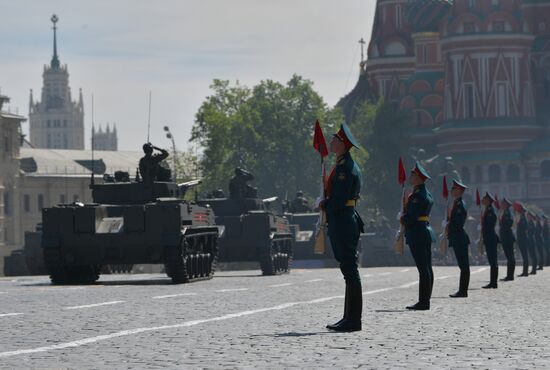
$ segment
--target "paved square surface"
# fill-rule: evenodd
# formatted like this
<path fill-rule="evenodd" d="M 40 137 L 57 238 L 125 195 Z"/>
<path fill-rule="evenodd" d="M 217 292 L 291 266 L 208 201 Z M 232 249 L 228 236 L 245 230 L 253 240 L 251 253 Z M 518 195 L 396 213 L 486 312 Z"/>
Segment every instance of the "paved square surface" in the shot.
<path fill-rule="evenodd" d="M 338 269 L 293 270 L 288 276 L 259 277 L 259 271 L 219 272 L 213 280 L 184 285 L 172 285 L 165 276 L 156 274 L 103 276 L 94 286 L 51 286 L 47 277 L 0 278 L 0 368 L 132 368 L 256 368 L 433 368 L 550 369 L 550 271 L 541 271 L 536 275 L 501 284 L 497 290 L 480 290 L 490 277 L 488 267 L 473 267 L 469 299 L 448 299 L 458 286 L 458 269 L 454 267 L 436 267 L 432 310 L 425 312 L 406 312 L 403 307 L 416 302 L 418 285 L 415 267 L 362 269 L 364 298 L 363 332 L 342 334 L 327 332 L 325 325 L 339 320 L 342 315 L 344 284 Z"/>

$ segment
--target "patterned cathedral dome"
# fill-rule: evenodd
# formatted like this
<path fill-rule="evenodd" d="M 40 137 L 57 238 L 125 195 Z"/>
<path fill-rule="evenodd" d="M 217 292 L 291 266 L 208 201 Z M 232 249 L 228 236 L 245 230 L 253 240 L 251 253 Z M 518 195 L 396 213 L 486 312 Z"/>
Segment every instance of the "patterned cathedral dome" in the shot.
<path fill-rule="evenodd" d="M 452 0 L 413 0 L 409 2 L 406 15 L 409 23 L 416 32 L 420 32 L 437 31 L 440 23 L 448 13 L 452 6 Z"/>

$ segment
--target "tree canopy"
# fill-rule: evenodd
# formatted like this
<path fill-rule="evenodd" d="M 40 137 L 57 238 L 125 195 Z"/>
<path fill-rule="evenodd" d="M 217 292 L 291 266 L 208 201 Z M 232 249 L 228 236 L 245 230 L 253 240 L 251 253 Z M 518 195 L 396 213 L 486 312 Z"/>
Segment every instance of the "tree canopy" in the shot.
<path fill-rule="evenodd" d="M 319 156 L 312 147 L 312 136 L 314 123 L 318 118 L 324 126 L 326 134 L 331 133 L 344 119 L 339 110 L 329 108 L 318 93 L 314 91 L 312 82 L 295 75 L 285 84 L 269 80 L 262 81 L 252 88 L 222 80 L 215 80 L 211 86 L 213 94 L 205 99 L 198 112 L 192 132 L 191 141 L 199 144 L 203 150 L 200 166 L 203 177 L 203 190 L 210 190 L 219 188 L 226 189 L 236 167 L 240 166 L 252 172 L 256 178 L 254 185 L 258 187 L 260 196 L 265 197 L 274 195 L 291 198 L 297 190 L 302 190 L 311 196 L 316 196 L 319 188 L 320 168 Z"/>

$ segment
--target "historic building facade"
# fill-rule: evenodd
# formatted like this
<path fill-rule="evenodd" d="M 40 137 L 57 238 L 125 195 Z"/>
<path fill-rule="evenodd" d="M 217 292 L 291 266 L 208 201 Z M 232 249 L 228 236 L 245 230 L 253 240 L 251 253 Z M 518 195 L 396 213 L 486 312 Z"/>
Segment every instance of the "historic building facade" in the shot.
<path fill-rule="evenodd" d="M 110 124 L 107 124 L 104 131 L 100 125 L 97 131 L 92 127 L 92 141 L 94 150 L 105 150 L 114 151 L 118 150 L 118 141 L 116 123 L 111 130 Z"/>
<path fill-rule="evenodd" d="M 81 90 L 78 101 L 73 101 L 69 84 L 69 73 L 66 65 L 61 65 L 57 52 L 57 25 L 58 18 L 54 15 L 52 19 L 54 35 L 53 46 L 53 55 L 50 65 L 45 65 L 43 72 L 43 84 L 40 101 L 35 103 L 31 89 L 29 103 L 30 141 L 33 147 L 38 148 L 65 149 L 84 149 L 85 145 L 84 136 L 84 108 Z"/>
<path fill-rule="evenodd" d="M 348 118 L 354 113 L 348 103 L 358 94 L 376 99 L 383 97 L 408 112 L 410 133 L 414 145 L 426 149 L 431 153 L 452 157 L 457 168 L 466 182 L 482 191 L 490 191 L 499 195 L 538 204 L 550 212 L 550 0 L 378 0 L 372 35 L 367 53 L 369 59 L 362 63 L 361 76 L 355 89 L 340 101 Z"/>

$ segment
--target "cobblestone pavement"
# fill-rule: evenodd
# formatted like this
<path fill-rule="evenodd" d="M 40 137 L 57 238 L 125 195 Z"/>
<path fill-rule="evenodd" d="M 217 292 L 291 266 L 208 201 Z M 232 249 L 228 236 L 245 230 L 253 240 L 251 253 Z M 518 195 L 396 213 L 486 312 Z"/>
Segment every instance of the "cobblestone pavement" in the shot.
<path fill-rule="evenodd" d="M 171 285 L 165 276 L 154 274 L 104 276 L 97 285 L 60 287 L 50 285 L 47 277 L 0 278 L 0 368 L 132 368 L 357 368 L 484 368 L 499 369 L 516 368 L 533 369 L 550 368 L 550 271 L 543 271 L 534 276 L 500 284 L 497 290 L 480 290 L 490 276 L 487 267 L 474 267 L 469 298 L 457 300 L 447 298 L 458 286 L 458 268 L 437 266 L 432 310 L 427 312 L 406 312 L 403 307 L 417 300 L 417 274 L 415 268 L 363 268 L 365 307 L 362 332 L 342 334 L 328 332 L 324 326 L 341 318 L 343 303 L 343 281 L 337 269 L 295 270 L 289 275 L 262 278 L 257 271 L 220 272 L 213 280 L 184 285 Z"/>

